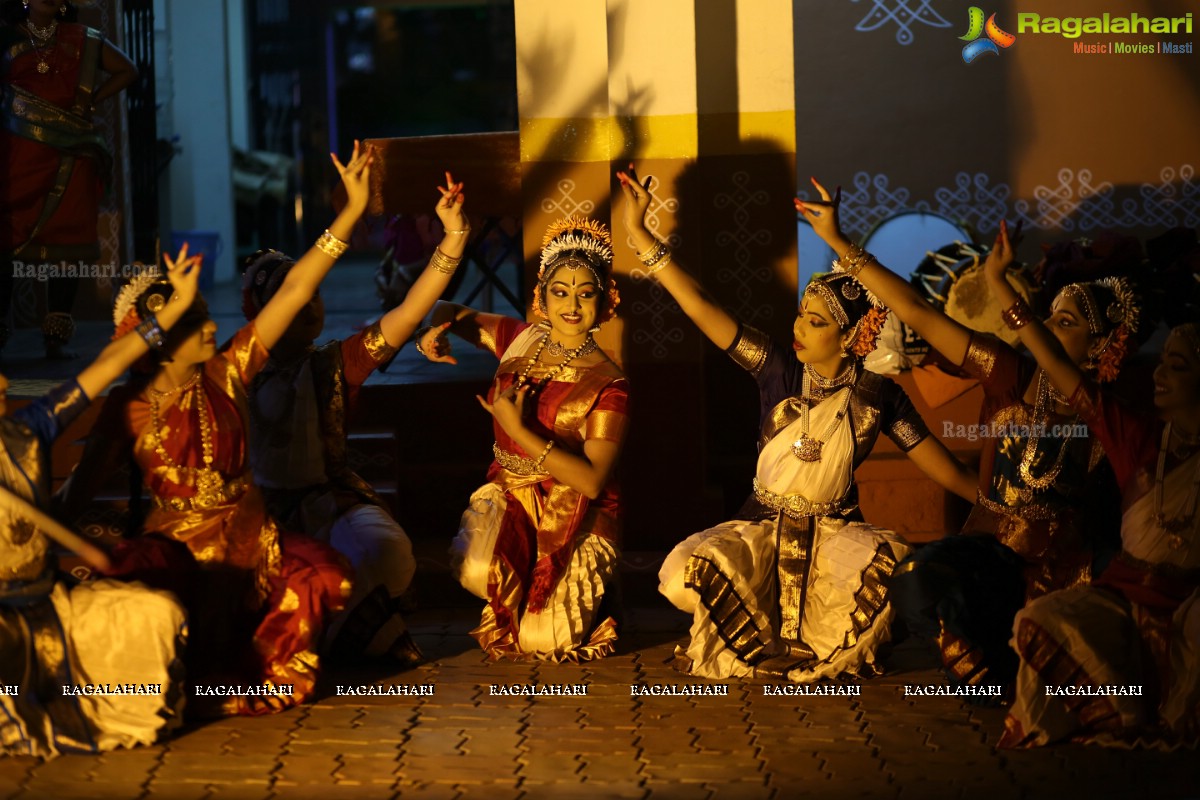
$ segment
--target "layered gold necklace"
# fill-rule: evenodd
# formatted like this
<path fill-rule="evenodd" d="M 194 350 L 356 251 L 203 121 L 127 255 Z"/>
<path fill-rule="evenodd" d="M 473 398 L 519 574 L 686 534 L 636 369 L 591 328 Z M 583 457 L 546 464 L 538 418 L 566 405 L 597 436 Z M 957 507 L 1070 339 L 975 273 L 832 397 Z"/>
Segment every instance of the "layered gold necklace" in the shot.
<path fill-rule="evenodd" d="M 149 388 L 151 412 L 151 431 L 155 446 L 155 452 L 166 467 L 192 473 L 195 493 L 195 506 L 208 509 L 218 504 L 221 499 L 225 482 L 220 473 L 212 467 L 214 456 L 213 431 L 208 416 L 208 407 L 201 381 L 202 369 L 197 369 L 188 380 L 172 389 L 165 391 Z M 162 434 L 162 424 L 160 416 L 160 401 L 177 394 L 181 395 L 178 403 L 184 402 L 184 395 L 191 394 L 194 398 L 194 404 L 197 412 L 201 441 L 203 466 L 199 468 L 185 467 L 173 460 L 166 450 Z"/>
<path fill-rule="evenodd" d="M 1027 488 L 1021 491 L 1027 503 L 1032 497 L 1032 491 L 1046 489 L 1052 486 L 1060 475 L 1070 443 L 1070 435 L 1063 437 L 1057 454 L 1051 467 L 1038 477 L 1033 474 L 1032 469 L 1037 451 L 1037 446 L 1043 434 L 1049 434 L 1050 415 L 1049 410 L 1052 397 L 1057 403 L 1065 400 L 1053 388 L 1044 370 L 1039 369 L 1034 409 L 1033 419 L 1021 461 L 1018 468 L 1018 473 Z M 1078 418 L 1074 416 L 1072 423 Z"/>

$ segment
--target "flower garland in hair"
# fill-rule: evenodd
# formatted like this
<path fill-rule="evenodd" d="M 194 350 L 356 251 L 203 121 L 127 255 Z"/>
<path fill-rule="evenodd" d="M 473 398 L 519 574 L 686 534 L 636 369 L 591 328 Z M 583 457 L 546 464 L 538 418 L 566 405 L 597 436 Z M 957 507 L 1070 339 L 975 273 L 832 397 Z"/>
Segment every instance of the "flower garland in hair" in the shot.
<path fill-rule="evenodd" d="M 862 357 L 869 355 L 876 347 L 878 338 L 887 321 L 888 309 L 882 306 L 873 306 L 860 321 L 860 328 L 851 345 L 850 349 L 853 354 Z"/>

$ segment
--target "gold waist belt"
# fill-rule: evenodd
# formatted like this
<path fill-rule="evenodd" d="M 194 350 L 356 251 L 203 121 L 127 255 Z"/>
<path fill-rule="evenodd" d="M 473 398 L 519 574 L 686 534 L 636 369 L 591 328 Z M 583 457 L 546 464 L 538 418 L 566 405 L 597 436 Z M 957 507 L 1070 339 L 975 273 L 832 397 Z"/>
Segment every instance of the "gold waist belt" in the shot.
<path fill-rule="evenodd" d="M 1028 520 L 1053 520 L 1063 515 L 1061 511 L 1044 504 L 1031 504 L 1015 507 L 1005 506 L 985 496 L 980 491 L 977 495 L 978 505 L 994 513 L 1007 516 L 1013 516 Z"/>
<path fill-rule="evenodd" d="M 753 482 L 754 493 L 759 501 L 793 519 L 799 519 L 815 516 L 827 516 L 837 514 L 841 509 L 840 503 L 819 503 L 813 502 L 798 494 L 782 495 L 774 493 L 762 486 L 756 477 Z"/>
<path fill-rule="evenodd" d="M 176 497 L 166 498 L 156 495 L 152 497 L 158 507 L 172 511 L 181 512 L 196 510 L 202 510 L 231 504 L 240 498 L 245 492 L 249 485 L 248 479 L 243 476 L 226 482 L 218 487 L 202 490 L 198 489 L 195 497 L 185 498 Z"/>
<path fill-rule="evenodd" d="M 513 473 L 525 476 L 536 475 L 548 475 L 549 473 L 539 467 L 535 458 L 521 457 L 501 449 L 498 443 L 494 442 L 493 447 L 493 452 L 495 460 L 501 467 Z"/>

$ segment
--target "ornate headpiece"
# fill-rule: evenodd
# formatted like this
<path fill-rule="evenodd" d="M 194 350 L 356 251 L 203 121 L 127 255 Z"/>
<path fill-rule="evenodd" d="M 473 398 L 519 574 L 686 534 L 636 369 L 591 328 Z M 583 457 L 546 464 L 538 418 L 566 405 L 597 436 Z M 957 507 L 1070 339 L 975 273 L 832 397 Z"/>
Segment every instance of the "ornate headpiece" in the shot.
<path fill-rule="evenodd" d="M 1061 290 L 1060 296 L 1073 298 L 1080 305 L 1087 322 L 1089 333 L 1094 336 L 1104 335 L 1104 340 L 1098 351 L 1092 356 L 1100 382 L 1107 382 L 1115 379 L 1128 352 L 1128 339 L 1138 330 L 1141 312 L 1137 297 L 1129 280 L 1123 277 L 1108 277 L 1093 282 L 1069 284 Z"/>
<path fill-rule="evenodd" d="M 878 336 L 887 318 L 888 310 L 877 297 L 856 279 L 844 272 L 814 275 L 805 289 L 805 295 L 812 294 L 821 298 L 840 329 L 850 331 L 848 350 L 858 356 L 867 356 L 875 347 Z"/>
<path fill-rule="evenodd" d="M 572 215 L 556 221 L 548 227 L 544 236 L 534 301 L 535 314 L 544 319 L 548 318 L 545 308 L 544 295 L 548 281 L 561 266 L 570 269 L 587 269 L 592 275 L 596 286 L 606 293 L 604 307 L 598 322 L 602 323 L 614 318 L 620 299 L 615 282 L 611 276 L 613 257 L 611 234 L 605 224 L 580 216 Z"/>
<path fill-rule="evenodd" d="M 282 284 L 288 272 L 295 262 L 288 256 L 277 250 L 268 249 L 257 251 L 242 262 L 241 270 L 243 275 L 242 288 L 242 309 L 246 320 L 253 320 Z"/>
<path fill-rule="evenodd" d="M 148 316 L 156 313 L 163 308 L 173 292 L 173 287 L 157 267 L 147 267 L 120 290 L 114 304 L 113 319 L 115 329 L 112 339 L 116 340 L 134 328 Z"/>

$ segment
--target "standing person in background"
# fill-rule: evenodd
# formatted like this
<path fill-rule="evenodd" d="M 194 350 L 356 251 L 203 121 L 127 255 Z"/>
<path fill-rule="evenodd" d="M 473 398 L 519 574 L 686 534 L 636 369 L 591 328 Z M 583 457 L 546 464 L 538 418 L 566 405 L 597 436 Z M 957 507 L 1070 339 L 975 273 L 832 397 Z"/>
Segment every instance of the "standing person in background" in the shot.
<path fill-rule="evenodd" d="M 26 0 L 4 4 L 4 24 L 0 26 L 0 118 L 0 151 L 5 180 L 0 181 L 0 349 L 7 343 L 16 264 L 97 263 L 100 255 L 97 231 L 99 208 L 105 185 L 111 182 L 112 157 L 93 121 L 94 106 L 117 94 L 137 80 L 137 71 L 127 56 L 103 38 L 103 33 L 74 22 L 78 11 L 66 0 Z M 71 358 L 65 347 L 75 331 L 72 311 L 81 278 L 56 277 L 47 282 L 47 313 L 42 326 L 47 359 Z"/>

